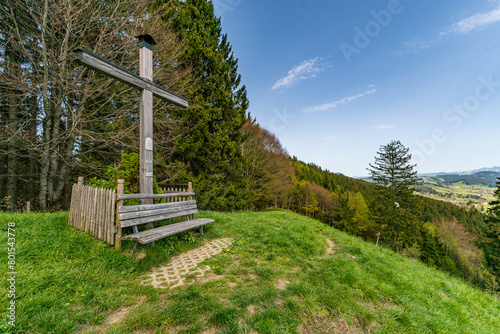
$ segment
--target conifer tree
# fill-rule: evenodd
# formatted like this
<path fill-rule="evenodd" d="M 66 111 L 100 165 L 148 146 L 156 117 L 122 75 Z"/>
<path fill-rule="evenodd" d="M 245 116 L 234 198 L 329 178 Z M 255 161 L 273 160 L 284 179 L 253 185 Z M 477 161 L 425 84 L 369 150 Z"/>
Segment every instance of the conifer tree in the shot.
<path fill-rule="evenodd" d="M 387 230 L 380 237 L 393 246 L 400 250 L 407 246 L 417 243 L 420 237 L 419 226 L 417 215 L 417 201 L 413 194 L 417 189 L 421 182 L 417 175 L 416 166 L 410 163 L 411 155 L 406 147 L 399 141 L 392 141 L 388 144 L 380 147 L 375 158 L 375 163 L 370 165 L 367 169 L 373 182 L 379 186 L 378 193 L 374 205 L 374 212 L 375 218 L 381 226 Z"/>
<path fill-rule="evenodd" d="M 201 80 L 193 88 L 193 92 L 190 97 L 192 107 L 178 115 L 190 131 L 179 137 L 179 148 L 175 158 L 189 165 L 191 176 L 195 178 L 200 204 L 213 209 L 234 209 L 227 206 L 215 197 L 224 197 L 237 196 L 237 187 L 229 184 L 239 177 L 236 170 L 240 159 L 241 129 L 247 119 L 248 104 L 245 85 L 240 86 L 241 78 L 238 72 L 237 60 L 234 56 L 226 35 L 222 33 L 221 20 L 215 16 L 213 2 L 205 0 L 170 0 L 171 10 L 165 15 L 173 21 L 174 28 L 185 45 L 186 51 L 182 57 L 183 63 L 192 68 Z M 202 198 L 210 193 L 210 198 Z"/>
<path fill-rule="evenodd" d="M 500 177 L 497 183 L 498 188 L 494 191 L 495 200 L 490 203 L 489 215 L 486 220 L 487 224 L 485 235 L 485 239 L 482 247 L 485 253 L 486 258 L 489 265 L 495 275 L 496 275 L 498 283 L 500 284 Z"/>

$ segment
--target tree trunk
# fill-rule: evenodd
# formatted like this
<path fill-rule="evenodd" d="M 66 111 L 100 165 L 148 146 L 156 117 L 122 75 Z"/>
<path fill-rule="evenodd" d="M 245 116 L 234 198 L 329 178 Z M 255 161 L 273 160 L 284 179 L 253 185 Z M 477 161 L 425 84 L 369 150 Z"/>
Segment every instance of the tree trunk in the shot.
<path fill-rule="evenodd" d="M 42 19 L 41 33 L 43 77 L 42 87 L 43 109 L 45 116 L 43 123 L 43 140 L 41 156 L 41 163 L 42 165 L 40 179 L 40 192 L 39 197 L 40 207 L 44 212 L 47 208 L 48 181 L 50 162 L 49 158 L 50 154 L 50 144 L 51 136 L 50 132 L 52 120 L 51 104 L 49 100 L 49 70 L 47 54 L 47 42 L 46 38 L 47 28 L 48 4 L 48 0 L 45 0 L 44 4 L 43 21 Z"/>
<path fill-rule="evenodd" d="M 17 110 L 16 95 L 14 90 L 11 90 L 10 93 L 8 111 L 8 130 L 7 132 L 10 137 L 8 140 L 7 169 L 7 182 L 6 197 L 8 198 L 7 203 L 6 202 L 8 211 L 15 211 L 16 205 L 17 172 L 16 134 L 17 118 Z"/>

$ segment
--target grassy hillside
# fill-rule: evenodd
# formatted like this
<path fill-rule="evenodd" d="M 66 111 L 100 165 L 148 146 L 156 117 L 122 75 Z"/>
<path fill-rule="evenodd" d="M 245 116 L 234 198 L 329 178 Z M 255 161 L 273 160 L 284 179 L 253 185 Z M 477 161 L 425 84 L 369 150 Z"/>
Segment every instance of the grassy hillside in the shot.
<path fill-rule="evenodd" d="M 139 250 L 147 255 L 141 259 L 127 252 L 119 253 L 66 224 L 68 213 L 0 215 L 1 240 L 0 257 L 7 259 L 7 222 L 16 222 L 16 258 L 17 262 L 16 293 L 17 317 L 14 330 L 4 322 L 0 327 L 1 333 L 71 333 L 75 332 L 140 333 L 453 333 L 500 333 L 500 300 L 453 277 L 346 234 L 313 220 L 285 211 L 266 211 L 255 213 L 226 213 L 202 212 L 200 216 L 214 218 L 216 222 L 206 227 L 206 234 L 193 239 L 191 235 L 173 237 L 156 243 L 155 247 L 146 247 Z M 203 240 L 221 237 L 232 237 L 236 240 L 230 250 L 203 262 L 213 268 L 209 279 L 169 290 L 159 290 L 140 284 L 140 275 L 155 265 L 182 251 L 202 245 Z M 122 321 L 111 326 L 102 327 L 107 317 L 123 307 L 134 306 Z M 6 282 L 2 279 L 1 311 L 3 321 L 7 303 Z M 2 261 L 2 272 L 8 272 L 6 261 Z"/>

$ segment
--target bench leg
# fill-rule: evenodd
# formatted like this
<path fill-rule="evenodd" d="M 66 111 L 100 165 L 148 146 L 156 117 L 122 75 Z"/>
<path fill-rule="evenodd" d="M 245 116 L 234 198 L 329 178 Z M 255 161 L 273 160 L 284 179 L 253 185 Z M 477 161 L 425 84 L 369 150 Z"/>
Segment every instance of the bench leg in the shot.
<path fill-rule="evenodd" d="M 204 225 L 200 226 L 200 232 L 203 236 L 204 233 L 203 230 L 203 226 Z"/>
<path fill-rule="evenodd" d="M 138 242 L 135 242 L 132 250 L 132 253 L 134 253 L 136 249 Z M 133 226 L 133 231 L 134 233 L 138 233 L 138 229 L 137 226 Z"/>

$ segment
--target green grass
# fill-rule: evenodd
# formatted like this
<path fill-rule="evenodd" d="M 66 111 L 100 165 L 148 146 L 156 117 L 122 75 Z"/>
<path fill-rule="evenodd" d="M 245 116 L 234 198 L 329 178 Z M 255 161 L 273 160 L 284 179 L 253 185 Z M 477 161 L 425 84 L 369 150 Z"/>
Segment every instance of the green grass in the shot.
<path fill-rule="evenodd" d="M 90 236 L 67 225 L 67 213 L 0 215 L 1 243 L 7 245 L 7 222 L 16 222 L 17 279 L 16 283 L 17 325 L 11 333 L 71 333 L 87 329 L 94 333 L 109 315 L 126 306 L 136 305 L 143 295 L 144 301 L 130 311 L 120 323 L 106 327 L 107 333 L 129 333 L 148 330 L 152 333 L 201 333 L 209 328 L 218 333 L 334 333 L 334 328 L 343 332 L 406 333 L 500 333 L 500 302 L 494 297 L 444 273 L 348 235 L 310 219 L 286 211 L 272 210 L 256 213 L 226 213 L 202 212 L 198 216 L 214 218 L 216 222 L 205 227 L 205 236 L 190 237 L 175 236 L 139 250 L 146 251 L 146 258 L 136 262 L 134 255 L 116 252 L 113 248 L 96 241 Z M 205 261 L 220 278 L 167 290 L 159 290 L 139 284 L 141 274 L 178 253 L 201 245 L 204 238 L 212 239 L 231 236 L 236 240 L 228 251 Z M 327 238 L 335 242 L 334 252 L 326 256 Z M 6 246 L 0 246 L 0 257 L 7 259 Z M 7 305 L 7 294 L 1 291 L 1 305 Z M 7 272 L 6 261 L 2 261 L 2 272 Z M 0 331 L 7 332 L 10 327 L 3 324 Z M 0 310 L 4 320 L 6 306 Z M 4 279 L 2 289 L 8 288 Z"/>

